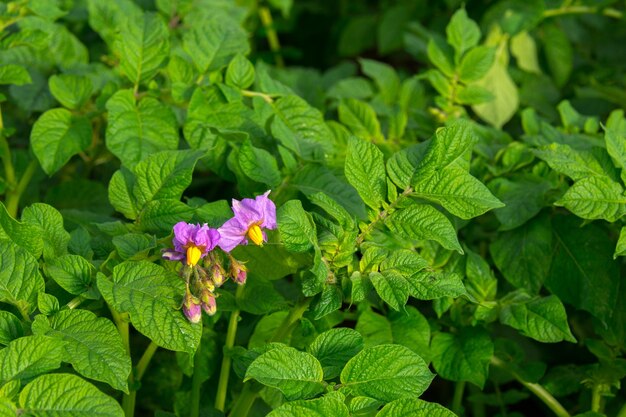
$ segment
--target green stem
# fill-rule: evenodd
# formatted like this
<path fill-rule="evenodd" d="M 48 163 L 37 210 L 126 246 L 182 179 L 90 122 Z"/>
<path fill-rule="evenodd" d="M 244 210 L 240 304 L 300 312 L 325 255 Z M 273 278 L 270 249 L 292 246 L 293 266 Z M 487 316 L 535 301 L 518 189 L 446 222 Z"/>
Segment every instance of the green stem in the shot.
<path fill-rule="evenodd" d="M 545 10 L 543 13 L 543 19 L 547 18 L 564 15 L 573 14 L 595 14 L 599 13 L 605 16 L 617 19 L 622 19 L 624 16 L 622 11 L 612 8 L 601 8 L 589 6 L 567 6 L 554 9 Z"/>
<path fill-rule="evenodd" d="M 484 402 L 478 401 L 474 401 L 476 402 L 472 402 L 472 417 L 486 417 L 485 405 Z M 481 392 L 476 386 L 470 385 L 470 393 L 473 394 L 477 394 Z"/>
<path fill-rule="evenodd" d="M 70 310 L 75 308 L 81 304 L 84 300 L 85 299 L 81 296 L 78 296 L 74 298 L 67 303 L 66 306 Z"/>
<path fill-rule="evenodd" d="M 508 368 L 506 364 L 501 360 L 495 356 L 491 358 L 491 365 L 492 365 L 507 371 L 520 383 L 539 398 L 549 408 L 553 411 L 556 416 L 561 417 L 571 417 L 567 410 L 562 406 L 560 402 L 556 399 L 542 386 L 536 383 L 531 383 L 526 381 L 514 371 Z"/>
<path fill-rule="evenodd" d="M 365 238 L 378 224 L 386 219 L 389 215 L 395 211 L 395 207 L 406 197 L 413 192 L 413 188 L 409 186 L 397 198 L 394 202 L 389 205 L 386 209 L 380 212 L 375 220 L 368 224 L 368 225 L 356 239 L 356 247 L 360 246 L 363 242 Z"/>
<path fill-rule="evenodd" d="M 464 381 L 456 382 L 455 387 L 453 398 L 452 408 L 452 412 L 458 416 L 462 415 L 463 408 L 462 401 L 463 403 L 463 398 L 466 382 Z"/>
<path fill-rule="evenodd" d="M 304 313 L 307 310 L 311 300 L 310 298 L 305 298 L 298 303 L 292 308 L 287 316 L 283 321 L 270 340 L 270 342 L 281 342 L 288 336 L 294 323 L 301 318 Z M 228 417 L 246 417 L 258 394 L 252 389 L 251 382 L 246 382 L 231 411 Z"/>
<path fill-rule="evenodd" d="M 238 309 L 232 312 L 230 316 L 225 343 L 223 351 L 223 356 L 216 397 L 215 402 L 215 408 L 220 411 L 224 412 L 232 359 L 231 356 L 231 351 L 234 345 L 240 313 Z M 243 286 L 241 285 L 237 288 L 235 296 L 236 300 L 240 299 L 243 292 Z M 193 414 L 192 417 L 196 417 Z"/>
<path fill-rule="evenodd" d="M 201 378 L 201 374 L 198 370 L 201 365 L 200 362 L 202 358 L 200 352 L 200 343 L 194 356 L 194 370 L 192 378 L 192 383 L 190 403 L 190 417 L 199 417 L 200 401 L 200 394 L 202 382 Z"/>
<path fill-rule="evenodd" d="M 137 364 L 135 371 L 135 382 L 140 381 L 145 373 L 149 364 L 151 360 L 158 348 L 158 345 L 152 341 L 151 341 L 144 353 Z"/>
<path fill-rule="evenodd" d="M 136 396 L 136 392 L 133 388 L 134 384 L 134 376 L 132 371 L 128 376 L 129 393 L 123 395 L 122 406 L 125 417 L 134 417 L 134 412 Z M 115 322 L 128 356 L 130 357 L 129 326 L 129 322 L 124 320 L 116 311 L 113 316 Z"/>
<path fill-rule="evenodd" d="M 626 402 L 619 411 L 616 416 L 617 417 L 626 417 Z"/>
<path fill-rule="evenodd" d="M 18 210 L 20 200 L 23 193 L 29 184 L 38 167 L 38 163 L 36 159 L 30 160 L 30 162 L 15 189 L 8 192 L 7 195 L 6 205 L 7 211 L 12 217 L 16 218 Z"/>
<path fill-rule="evenodd" d="M 274 54 L 275 59 L 277 67 L 281 68 L 284 67 L 284 61 L 280 52 L 280 43 L 276 32 L 273 25 L 273 20 L 269 8 L 265 6 L 261 6 L 258 11 L 261 21 L 265 29 L 269 45 L 271 50 Z"/>
<path fill-rule="evenodd" d="M 271 95 L 263 93 L 253 91 L 249 90 L 241 90 L 241 94 L 245 97 L 260 97 L 265 101 L 270 104 L 274 103 L 273 102 L 273 98 Z"/>
<path fill-rule="evenodd" d="M 298 303 L 291 309 L 289 313 L 285 318 L 270 340 L 270 342 L 281 342 L 285 340 L 291 331 L 293 326 L 302 316 L 307 309 L 311 301 L 311 298 L 305 298 Z"/>
<path fill-rule="evenodd" d="M 604 407 L 603 386 L 599 384 L 595 384 L 592 389 L 591 411 L 598 413 L 603 413 Z"/>

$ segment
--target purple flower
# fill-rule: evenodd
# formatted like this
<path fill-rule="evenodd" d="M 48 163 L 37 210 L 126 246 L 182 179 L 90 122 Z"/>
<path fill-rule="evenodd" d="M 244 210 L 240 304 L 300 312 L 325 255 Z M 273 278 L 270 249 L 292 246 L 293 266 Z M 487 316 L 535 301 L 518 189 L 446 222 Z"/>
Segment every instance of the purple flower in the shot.
<path fill-rule="evenodd" d="M 193 266 L 210 251 L 215 247 L 220 239 L 220 233 L 215 229 L 209 228 L 207 224 L 202 225 L 196 225 L 183 222 L 179 222 L 173 228 L 174 234 L 173 243 L 174 249 L 166 250 L 162 253 L 164 258 L 170 260 L 181 260 L 186 259 L 187 265 Z"/>
<path fill-rule="evenodd" d="M 244 264 L 238 261 L 231 256 L 230 259 L 230 274 L 235 282 L 239 285 L 245 284 L 247 277 L 247 269 Z"/>
<path fill-rule="evenodd" d="M 234 217 L 224 223 L 222 227 L 218 229 L 220 234 L 220 239 L 218 244 L 223 251 L 230 252 L 239 244 L 246 243 L 248 238 L 254 243 L 260 246 L 267 240 L 266 234 L 261 229 L 276 229 L 276 206 L 268 197 L 270 190 L 262 195 L 258 196 L 254 199 L 244 199 L 240 201 L 233 199 L 232 204 L 232 209 L 234 213 Z"/>

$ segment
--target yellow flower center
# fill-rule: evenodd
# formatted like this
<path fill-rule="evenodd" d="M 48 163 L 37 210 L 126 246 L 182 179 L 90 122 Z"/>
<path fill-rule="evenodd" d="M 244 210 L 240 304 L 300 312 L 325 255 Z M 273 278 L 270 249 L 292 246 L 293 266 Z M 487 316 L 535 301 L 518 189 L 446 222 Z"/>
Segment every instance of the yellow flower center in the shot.
<path fill-rule="evenodd" d="M 251 241 L 257 245 L 259 246 L 263 246 L 263 235 L 260 226 L 257 224 L 253 224 L 248 230 L 247 234 Z"/>
<path fill-rule="evenodd" d="M 202 251 L 199 247 L 192 245 L 187 248 L 187 264 L 190 266 L 195 266 L 201 258 L 202 256 Z"/>

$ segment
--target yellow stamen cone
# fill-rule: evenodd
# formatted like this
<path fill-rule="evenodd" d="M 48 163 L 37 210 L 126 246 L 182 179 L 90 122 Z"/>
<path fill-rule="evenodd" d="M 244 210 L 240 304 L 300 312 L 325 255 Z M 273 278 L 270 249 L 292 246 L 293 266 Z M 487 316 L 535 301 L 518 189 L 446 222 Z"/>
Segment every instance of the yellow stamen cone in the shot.
<path fill-rule="evenodd" d="M 187 250 L 187 264 L 190 266 L 195 266 L 198 262 L 202 256 L 202 252 L 198 247 L 194 246 L 190 246 Z"/>
<path fill-rule="evenodd" d="M 253 224 L 248 230 L 247 234 L 251 241 L 257 245 L 259 246 L 263 246 L 263 235 L 260 227 L 256 224 Z"/>

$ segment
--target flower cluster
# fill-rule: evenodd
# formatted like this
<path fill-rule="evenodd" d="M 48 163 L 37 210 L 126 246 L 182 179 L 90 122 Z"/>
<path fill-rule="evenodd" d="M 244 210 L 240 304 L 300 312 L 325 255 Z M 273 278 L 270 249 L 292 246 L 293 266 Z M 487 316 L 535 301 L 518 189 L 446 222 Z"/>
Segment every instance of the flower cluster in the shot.
<path fill-rule="evenodd" d="M 233 257 L 230 252 L 239 245 L 247 244 L 249 240 L 260 247 L 268 239 L 263 229 L 276 229 L 276 206 L 268 197 L 270 190 L 254 199 L 232 200 L 232 207 L 234 216 L 217 229 L 213 229 L 205 225 L 195 225 L 180 221 L 173 228 L 173 249 L 163 250 L 163 258 L 184 263 L 180 273 L 186 283 L 186 291 L 182 306 L 184 314 L 194 324 L 201 320 L 202 310 L 212 316 L 216 311 L 216 290 L 230 277 L 236 284 L 243 285 L 247 277 L 247 270 L 244 264 Z M 223 254 L 214 250 L 218 246 L 228 259 L 228 268 L 224 269 Z"/>

